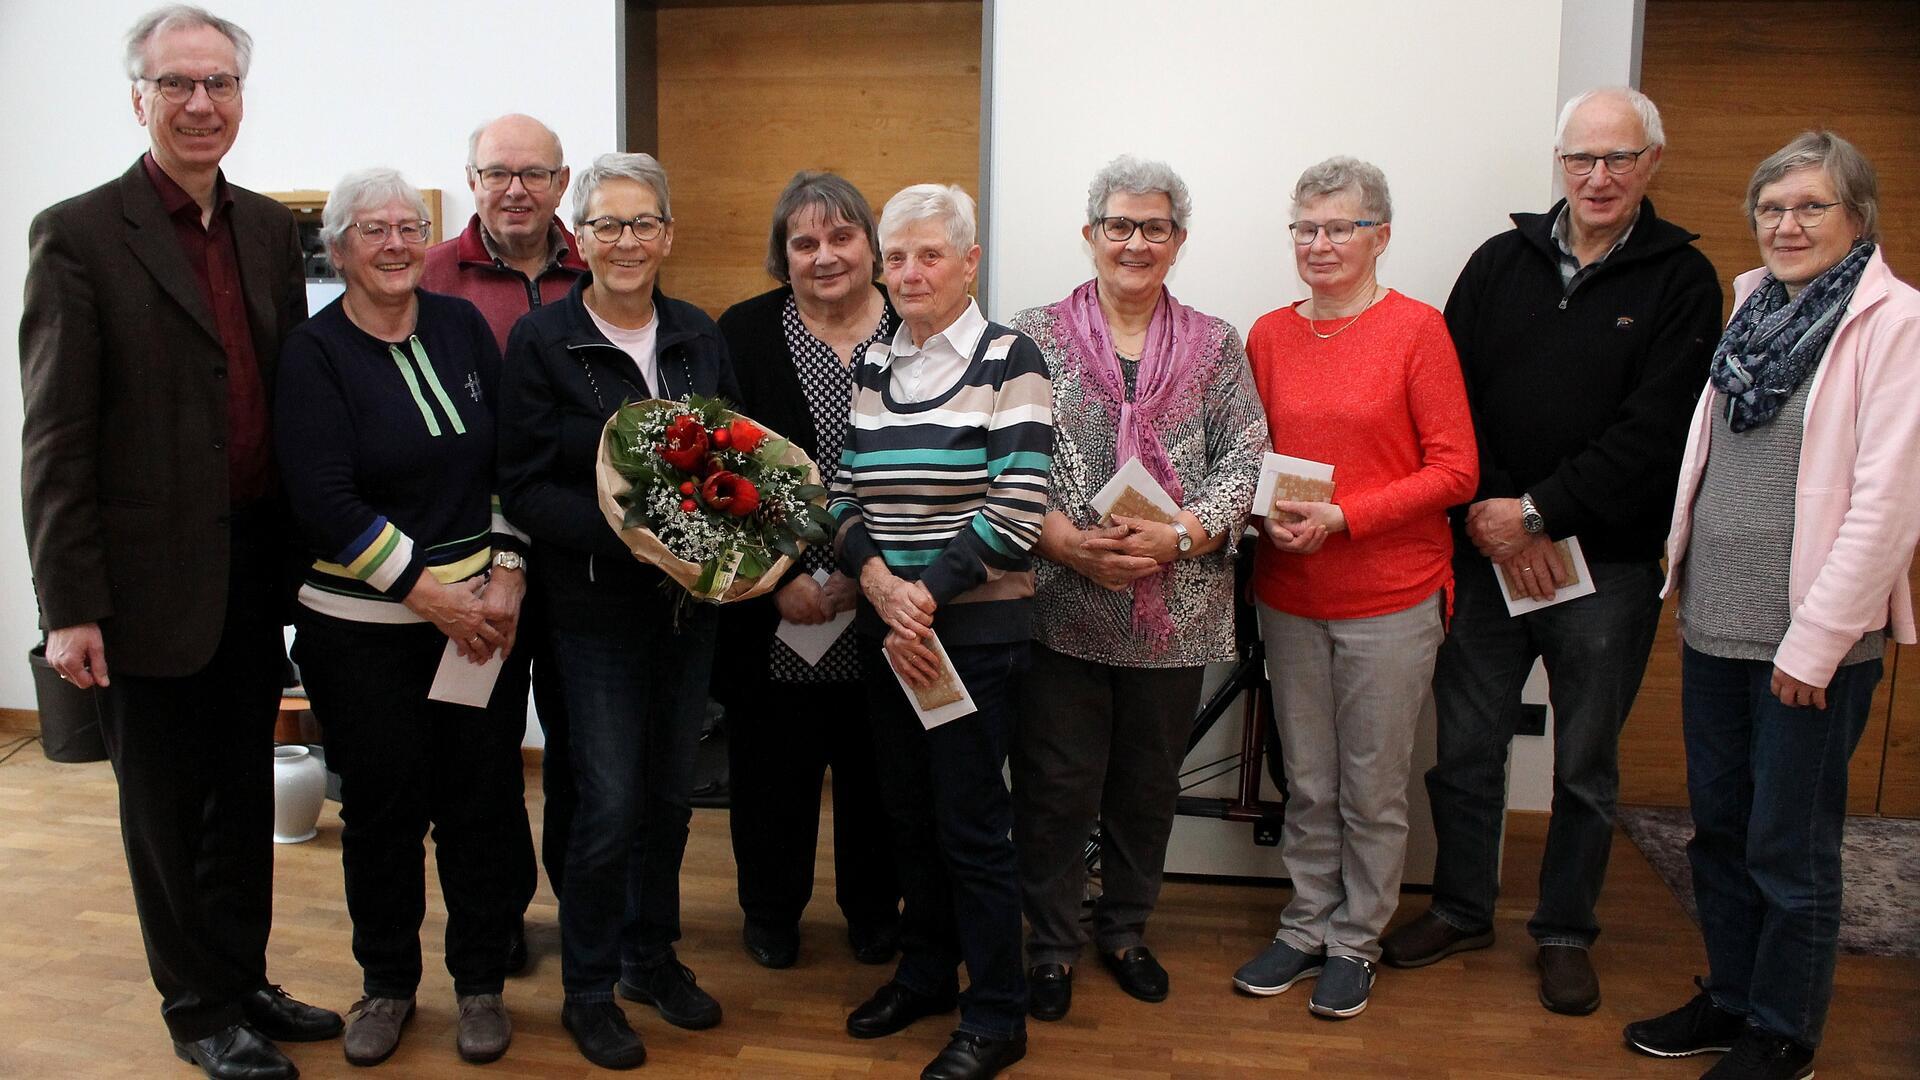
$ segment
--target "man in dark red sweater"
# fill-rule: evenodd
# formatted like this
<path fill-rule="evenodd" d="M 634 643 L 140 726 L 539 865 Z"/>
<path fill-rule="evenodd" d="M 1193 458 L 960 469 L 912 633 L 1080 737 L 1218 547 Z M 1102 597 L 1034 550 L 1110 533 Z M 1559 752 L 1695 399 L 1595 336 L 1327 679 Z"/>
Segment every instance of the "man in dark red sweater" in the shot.
<path fill-rule="evenodd" d="M 1514 214 L 1515 228 L 1490 239 L 1469 259 L 1445 307 L 1478 431 L 1480 491 L 1456 521 L 1454 618 L 1436 664 L 1437 761 L 1426 777 L 1438 845 L 1432 907 L 1383 941 L 1383 960 L 1396 967 L 1415 967 L 1492 943 L 1506 787 L 1506 757 L 1522 688 L 1537 657 L 1547 669 L 1554 722 L 1552 820 L 1540 873 L 1539 903 L 1527 929 L 1538 945 L 1539 999 L 1551 1011 L 1582 1016 L 1598 1007 L 1601 992 L 1587 953 L 1599 932 L 1594 909 L 1605 876 L 1618 783 L 1617 740 L 1645 669 L 1661 606 L 1659 567 L 1690 413 L 1705 380 L 1720 321 L 1722 290 L 1694 235 L 1658 217 L 1645 193 L 1663 154 L 1663 127 L 1651 100 L 1620 87 L 1573 98 L 1561 115 L 1554 154 L 1567 198 L 1544 214 Z M 1510 618 L 1496 583 L 1496 568 L 1520 582 L 1517 592 L 1545 600 L 1571 581 L 1554 545 L 1572 536 L 1580 540 L 1596 592 Z"/>
<path fill-rule="evenodd" d="M 462 234 L 428 249 L 422 288 L 465 298 L 481 310 L 504 356 L 510 331 L 522 315 L 564 296 L 585 269 L 574 240 L 555 215 L 570 179 L 558 135 L 530 115 L 510 114 L 479 125 L 470 137 L 466 174 L 477 209 Z M 557 894 L 562 877 L 572 798 L 564 762 L 566 740 L 559 695 L 551 691 L 543 672 L 533 697 L 546 739 L 542 775 L 546 798 L 543 834 L 547 875 Z M 524 603 L 515 653 L 502 675 L 503 692 L 526 694 L 534 658 L 540 654 L 546 638 L 536 604 Z M 519 830 L 510 859 L 516 864 L 519 910 L 524 913 L 538 886 L 530 825 Z M 523 919 L 510 935 L 508 970 L 513 975 L 525 969 L 527 955 Z"/>

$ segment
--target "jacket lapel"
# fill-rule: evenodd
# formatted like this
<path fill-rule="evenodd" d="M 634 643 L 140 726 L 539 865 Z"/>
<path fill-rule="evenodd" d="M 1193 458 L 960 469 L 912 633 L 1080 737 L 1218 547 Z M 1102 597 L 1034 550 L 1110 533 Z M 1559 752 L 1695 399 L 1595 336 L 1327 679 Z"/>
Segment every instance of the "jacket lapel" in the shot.
<path fill-rule="evenodd" d="M 219 336 L 212 314 L 201 295 L 192 269 L 173 232 L 173 226 L 139 161 L 122 177 L 120 184 L 124 216 L 128 225 L 127 242 L 134 255 L 164 291 L 218 344 Z"/>

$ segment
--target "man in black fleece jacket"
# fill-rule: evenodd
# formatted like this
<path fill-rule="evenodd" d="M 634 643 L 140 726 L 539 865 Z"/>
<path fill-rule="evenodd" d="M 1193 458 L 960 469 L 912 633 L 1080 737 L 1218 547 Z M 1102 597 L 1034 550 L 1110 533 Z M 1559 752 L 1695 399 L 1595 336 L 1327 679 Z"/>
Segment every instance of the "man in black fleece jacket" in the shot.
<path fill-rule="evenodd" d="M 1540 876 L 1540 902 L 1527 928 L 1539 945 L 1540 1001 L 1553 1011 L 1582 1016 L 1596 1009 L 1601 994 L 1587 952 L 1599 931 L 1594 912 L 1608 860 L 1618 779 L 1616 742 L 1646 666 L 1660 610 L 1660 565 L 1687 425 L 1718 336 L 1722 296 L 1712 265 L 1692 244 L 1697 236 L 1659 218 L 1644 193 L 1660 161 L 1664 141 L 1657 109 L 1638 92 L 1611 88 L 1576 97 L 1562 113 L 1555 151 L 1567 197 L 1546 214 L 1514 214 L 1515 228 L 1488 240 L 1470 259 L 1445 306 L 1474 411 L 1481 457 L 1481 487 L 1472 504 L 1455 512 L 1455 610 L 1436 668 L 1438 761 L 1426 776 L 1438 843 L 1432 907 L 1383 942 L 1386 963 L 1414 968 L 1461 950 L 1490 946 L 1504 812 L 1505 762 L 1521 691 L 1536 657 L 1546 662 L 1554 717 L 1553 814 Z M 1572 581 L 1553 543 L 1578 536 L 1596 593 L 1510 618 L 1494 576 L 1506 572 L 1521 594 L 1544 599 Z"/>

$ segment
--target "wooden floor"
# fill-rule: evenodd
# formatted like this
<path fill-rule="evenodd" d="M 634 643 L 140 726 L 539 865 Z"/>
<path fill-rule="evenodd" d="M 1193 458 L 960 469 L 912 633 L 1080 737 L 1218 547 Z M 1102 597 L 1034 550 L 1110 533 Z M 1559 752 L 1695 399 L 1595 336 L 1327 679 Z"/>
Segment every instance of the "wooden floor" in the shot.
<path fill-rule="evenodd" d="M 1538 1006 L 1525 927 L 1543 834 L 1539 818 L 1517 815 L 1496 946 L 1413 972 L 1384 970 L 1366 1014 L 1341 1024 L 1310 1018 L 1303 988 L 1263 1001 L 1233 994 L 1231 971 L 1269 938 L 1284 891 L 1186 881 L 1168 883 L 1151 939 L 1173 977 L 1173 996 L 1157 1007 L 1127 999 L 1097 966 L 1081 970 L 1073 1013 L 1061 1024 L 1031 1024 L 1031 1054 L 1008 1076 L 1140 1080 L 1174 1077 L 1696 1077 L 1710 1061 L 1654 1061 L 1621 1048 L 1622 1023 L 1681 1003 L 1704 962 L 1697 932 L 1630 842 L 1618 838 L 1601 918 L 1608 930 L 1595 954 L 1606 996 L 1600 1011 L 1586 1018 L 1557 1017 Z M 0 1077 L 190 1077 L 199 1074 L 172 1058 L 145 966 L 119 844 L 114 786 L 107 765 L 53 765 L 31 747 L 0 768 Z M 850 960 L 830 899 L 809 909 L 800 966 L 774 973 L 755 967 L 739 948 L 732 861 L 723 811 L 699 811 L 686 861 L 683 957 L 726 1008 L 724 1024 L 703 1034 L 670 1028 L 644 1007 L 627 1007 L 651 1054 L 641 1077 L 911 1078 L 945 1041 L 949 1022 L 932 1019 L 890 1039 L 860 1043 L 843 1035 L 842 1019 L 885 975 Z M 398 1054 L 376 1073 L 396 1077 L 571 1077 L 593 1075 L 557 1021 L 560 1000 L 554 901 L 544 887 L 532 911 L 535 966 L 507 987 L 518 1030 L 508 1057 L 488 1067 L 465 1066 L 453 1052 L 453 992 L 437 955 L 444 911 L 435 895 L 426 933 L 429 967 L 415 1019 Z M 330 805 L 317 841 L 277 848 L 277 893 L 270 975 L 299 998 L 344 1010 L 359 994 L 341 888 L 337 820 Z M 1920 961 L 1842 957 L 1820 1077 L 1920 1076 Z M 346 1066 L 337 1043 L 285 1047 L 308 1078 L 370 1074 Z M 817 897 L 831 898 L 830 862 L 823 860 Z"/>

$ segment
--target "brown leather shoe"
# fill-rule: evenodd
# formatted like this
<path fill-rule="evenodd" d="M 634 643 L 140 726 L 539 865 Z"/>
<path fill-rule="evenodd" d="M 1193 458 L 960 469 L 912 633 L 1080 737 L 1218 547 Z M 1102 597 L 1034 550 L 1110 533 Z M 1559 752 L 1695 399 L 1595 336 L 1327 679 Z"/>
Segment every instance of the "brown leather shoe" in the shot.
<path fill-rule="evenodd" d="M 1581 1016 L 1592 1013 L 1600 1003 L 1600 988 L 1586 948 L 1568 945 L 1541 945 L 1537 951 L 1536 964 L 1540 973 L 1539 1001 L 1550 1011 L 1567 1015 Z"/>
<path fill-rule="evenodd" d="M 1479 933 L 1463 931 L 1428 911 L 1389 934 L 1382 941 L 1382 962 L 1396 968 L 1415 968 L 1425 966 L 1458 952 L 1487 948 L 1494 943 L 1494 934 L 1491 928 Z"/>

